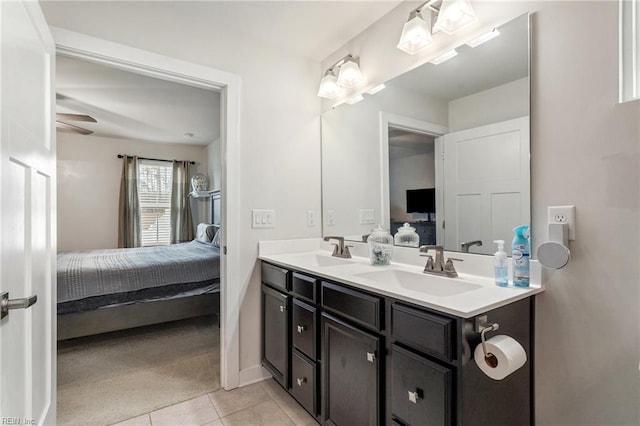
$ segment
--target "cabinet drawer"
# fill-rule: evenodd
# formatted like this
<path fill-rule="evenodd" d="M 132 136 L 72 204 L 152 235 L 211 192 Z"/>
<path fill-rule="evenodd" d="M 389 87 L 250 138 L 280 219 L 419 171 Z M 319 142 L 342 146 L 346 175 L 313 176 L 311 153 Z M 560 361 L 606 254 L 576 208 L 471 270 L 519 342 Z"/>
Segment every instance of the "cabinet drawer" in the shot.
<path fill-rule="evenodd" d="M 291 394 L 304 408 L 315 416 L 317 415 L 317 397 L 316 364 L 309 361 L 294 351 L 292 355 L 292 383 Z"/>
<path fill-rule="evenodd" d="M 295 272 L 292 275 L 292 290 L 295 294 L 316 303 L 316 291 L 317 279 Z"/>
<path fill-rule="evenodd" d="M 293 304 L 292 329 L 292 336 L 293 345 L 299 350 L 312 359 L 317 359 L 316 344 L 317 340 L 316 323 L 316 315 L 317 309 L 299 300 L 294 300 Z"/>
<path fill-rule="evenodd" d="M 428 313 L 421 310 L 397 304 L 392 304 L 392 333 L 394 338 L 401 342 L 418 350 L 435 355 L 444 359 L 451 361 L 454 355 L 455 321 L 452 319 Z"/>
<path fill-rule="evenodd" d="M 288 280 L 289 271 L 286 269 L 274 266 L 263 262 L 261 270 L 262 282 L 266 283 L 273 286 L 281 289 L 285 291 L 289 291 Z"/>
<path fill-rule="evenodd" d="M 392 417 L 403 424 L 408 425 L 450 425 L 452 408 L 452 374 L 451 370 L 392 344 L 391 355 L 391 403 Z"/>
<path fill-rule="evenodd" d="M 370 295 L 359 291 L 346 288 L 332 283 L 322 282 L 322 303 L 323 307 L 334 312 L 365 325 L 372 327 L 377 330 L 381 330 L 382 318 L 383 298 Z"/>

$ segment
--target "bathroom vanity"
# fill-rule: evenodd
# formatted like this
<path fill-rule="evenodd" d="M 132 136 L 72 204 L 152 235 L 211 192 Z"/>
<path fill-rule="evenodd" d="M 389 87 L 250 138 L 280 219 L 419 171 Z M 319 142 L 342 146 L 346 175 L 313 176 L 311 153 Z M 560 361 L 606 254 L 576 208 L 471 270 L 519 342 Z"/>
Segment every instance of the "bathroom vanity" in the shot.
<path fill-rule="evenodd" d="M 533 424 L 533 327 L 534 295 L 543 290 L 539 286 L 527 289 L 497 288 L 489 280 L 462 274 L 459 279 L 425 276 L 417 266 L 399 264 L 383 267 L 370 266 L 367 258 L 337 259 L 326 250 L 290 254 L 261 254 L 263 335 L 263 365 L 284 388 L 321 424 L 350 425 L 412 425 Z M 473 354 L 480 341 L 479 325 L 498 322 L 500 330 L 487 333 L 487 338 L 500 334 L 510 335 L 521 344 L 527 355 L 526 364 L 502 380 L 492 380 L 478 368 Z"/>

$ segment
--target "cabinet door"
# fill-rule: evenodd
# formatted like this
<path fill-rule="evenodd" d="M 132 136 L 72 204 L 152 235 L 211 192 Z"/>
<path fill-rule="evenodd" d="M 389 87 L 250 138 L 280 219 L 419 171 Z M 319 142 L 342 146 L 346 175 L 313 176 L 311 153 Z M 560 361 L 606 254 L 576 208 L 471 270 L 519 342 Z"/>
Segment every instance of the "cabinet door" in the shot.
<path fill-rule="evenodd" d="M 391 409 L 393 418 L 405 425 L 450 425 L 452 416 L 452 374 L 451 370 L 392 344 L 391 357 Z"/>
<path fill-rule="evenodd" d="M 288 315 L 290 303 L 289 302 L 290 296 L 281 293 L 263 285 L 262 287 L 263 319 L 262 323 L 263 331 L 263 364 L 280 384 L 286 388 L 289 388 L 289 343 L 288 339 L 289 333 L 289 324 Z"/>
<path fill-rule="evenodd" d="M 341 426 L 364 425 L 378 425 L 380 421 L 380 367 L 383 361 L 379 359 L 381 352 L 380 338 L 342 322 L 323 313 L 322 321 L 323 337 L 322 379 L 323 383 L 324 419 L 329 424 Z"/>

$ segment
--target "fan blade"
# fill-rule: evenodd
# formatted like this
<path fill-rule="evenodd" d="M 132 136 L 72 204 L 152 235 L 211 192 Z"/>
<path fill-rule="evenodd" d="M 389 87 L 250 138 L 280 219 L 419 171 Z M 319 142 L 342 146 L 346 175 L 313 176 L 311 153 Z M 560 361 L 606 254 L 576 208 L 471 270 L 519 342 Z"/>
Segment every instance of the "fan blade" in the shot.
<path fill-rule="evenodd" d="M 56 117 L 59 119 L 74 121 L 92 122 L 96 124 L 97 120 L 90 116 L 85 114 L 61 113 L 56 113 Z"/>
<path fill-rule="evenodd" d="M 93 131 L 76 126 L 58 121 L 56 121 L 56 125 L 57 129 L 70 133 L 76 133 L 84 135 L 89 135 L 93 133 Z"/>

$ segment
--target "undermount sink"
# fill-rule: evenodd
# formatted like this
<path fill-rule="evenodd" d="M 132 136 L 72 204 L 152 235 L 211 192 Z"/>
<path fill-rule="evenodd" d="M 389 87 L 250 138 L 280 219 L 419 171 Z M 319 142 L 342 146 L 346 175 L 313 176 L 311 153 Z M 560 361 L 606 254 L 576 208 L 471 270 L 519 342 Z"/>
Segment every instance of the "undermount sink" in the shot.
<path fill-rule="evenodd" d="M 314 253 L 313 254 L 295 255 L 295 262 L 305 266 L 314 267 L 324 267 L 344 265 L 354 263 L 347 259 L 340 258 L 334 257 L 327 255 L 322 255 Z M 292 255 L 292 261 L 294 258 Z"/>
<path fill-rule="evenodd" d="M 439 297 L 445 297 L 457 295 L 478 289 L 482 287 L 481 285 L 466 282 L 456 278 L 449 278 L 400 270 L 390 269 L 353 274 L 357 277 L 374 281 L 391 286 L 399 286 L 411 290 L 428 294 Z"/>

